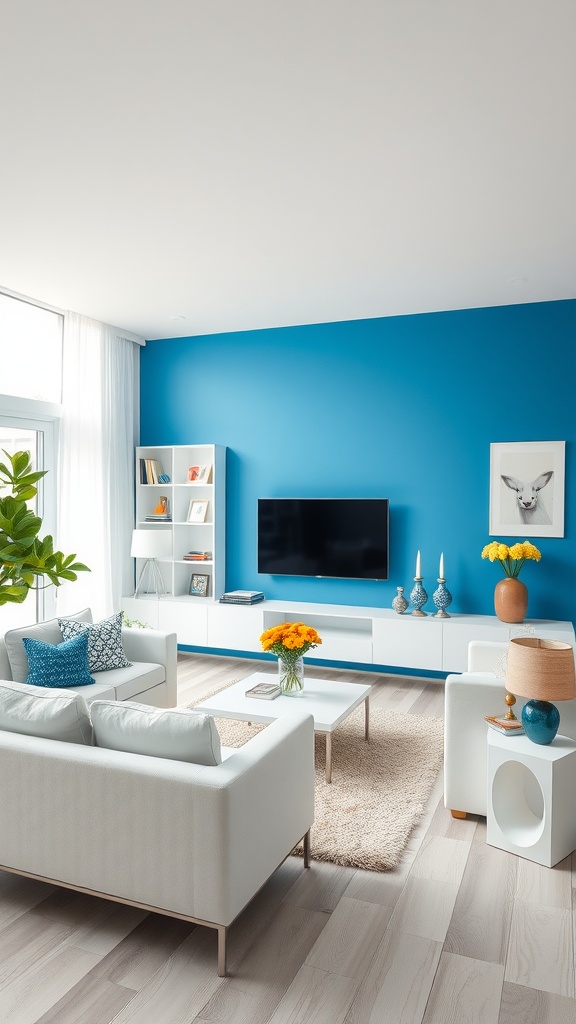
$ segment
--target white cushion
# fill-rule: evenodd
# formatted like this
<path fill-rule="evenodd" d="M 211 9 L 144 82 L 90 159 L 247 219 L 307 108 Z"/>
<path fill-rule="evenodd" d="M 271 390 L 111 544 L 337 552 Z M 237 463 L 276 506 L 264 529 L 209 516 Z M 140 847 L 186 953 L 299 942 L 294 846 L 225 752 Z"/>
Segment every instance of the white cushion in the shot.
<path fill-rule="evenodd" d="M 0 729 L 10 732 L 82 744 L 92 745 L 92 728 L 86 704 L 79 694 L 72 691 L 56 689 L 44 689 L 28 684 L 11 681 L 0 681 Z"/>
<path fill-rule="evenodd" d="M 209 766 L 221 764 L 220 737 L 211 716 L 185 708 L 161 709 L 134 702 L 102 701 L 91 702 L 90 712 L 96 745 L 117 750 Z"/>
<path fill-rule="evenodd" d="M 43 622 L 32 624 L 28 626 L 10 630 L 5 634 L 4 638 L 10 664 L 13 681 L 25 682 L 29 673 L 29 663 L 23 643 L 24 637 L 55 645 L 62 643 L 63 639 L 58 620 L 54 618 Z M 91 609 L 87 608 L 69 617 L 81 622 L 92 623 Z"/>

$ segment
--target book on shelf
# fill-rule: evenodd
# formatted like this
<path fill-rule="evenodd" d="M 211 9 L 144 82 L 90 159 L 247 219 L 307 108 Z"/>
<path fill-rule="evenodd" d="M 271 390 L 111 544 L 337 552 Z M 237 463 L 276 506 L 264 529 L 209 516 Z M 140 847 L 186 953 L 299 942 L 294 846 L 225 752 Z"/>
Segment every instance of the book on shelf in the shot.
<path fill-rule="evenodd" d="M 522 735 L 525 731 L 521 723 L 518 719 L 509 719 L 504 715 L 498 716 L 485 716 L 485 720 L 491 728 L 505 735 Z"/>
<path fill-rule="evenodd" d="M 265 599 L 263 592 L 255 591 L 236 590 L 234 591 L 224 593 L 220 598 L 220 603 L 249 604 L 257 603 Z"/>
<path fill-rule="evenodd" d="M 183 560 L 194 561 L 203 561 L 212 559 L 212 553 L 208 551 L 189 551 L 182 556 Z"/>
<path fill-rule="evenodd" d="M 141 458 L 140 461 L 140 482 L 144 484 L 158 484 L 162 482 L 159 478 L 163 475 L 161 466 L 157 460 Z"/>
<path fill-rule="evenodd" d="M 145 522 L 172 522 L 172 516 L 167 513 L 165 514 L 151 514 L 145 517 Z"/>
<path fill-rule="evenodd" d="M 261 699 L 273 699 L 281 694 L 281 687 L 277 684 L 260 683 L 245 691 L 245 697 Z"/>

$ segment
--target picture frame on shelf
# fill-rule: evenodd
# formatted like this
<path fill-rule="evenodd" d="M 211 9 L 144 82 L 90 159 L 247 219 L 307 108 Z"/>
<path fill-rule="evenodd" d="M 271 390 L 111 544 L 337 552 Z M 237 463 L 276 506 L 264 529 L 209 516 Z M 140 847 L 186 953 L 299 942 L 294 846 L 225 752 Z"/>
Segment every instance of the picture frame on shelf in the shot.
<path fill-rule="evenodd" d="M 192 574 L 190 579 L 189 590 L 189 594 L 192 596 L 197 596 L 206 597 L 208 593 L 209 575 L 205 574 Z"/>
<path fill-rule="evenodd" d="M 547 442 L 508 442 L 490 444 L 490 487 L 489 532 L 490 536 L 541 537 L 564 537 L 565 441 Z"/>
<path fill-rule="evenodd" d="M 212 468 L 212 464 L 200 465 L 190 466 L 188 470 L 188 483 L 201 484 L 206 484 L 210 482 L 211 478 Z"/>
<path fill-rule="evenodd" d="M 208 501 L 191 501 L 188 511 L 187 521 L 191 523 L 205 523 L 208 511 Z"/>

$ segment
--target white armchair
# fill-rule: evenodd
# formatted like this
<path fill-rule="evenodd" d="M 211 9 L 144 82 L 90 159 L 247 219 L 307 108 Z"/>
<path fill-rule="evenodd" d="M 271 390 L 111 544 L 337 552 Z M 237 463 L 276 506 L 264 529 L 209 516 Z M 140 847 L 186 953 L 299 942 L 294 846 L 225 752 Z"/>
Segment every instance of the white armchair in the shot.
<path fill-rule="evenodd" d="M 467 671 L 459 675 L 451 674 L 446 678 L 445 691 L 444 803 L 454 817 L 463 818 L 468 813 L 487 815 L 487 771 L 486 732 L 489 727 L 484 720 L 484 715 L 505 713 L 505 660 L 508 644 L 484 641 L 474 641 L 469 644 Z M 576 699 L 560 703 L 560 733 L 576 740 Z M 518 698 L 513 711 L 519 716 L 525 700 Z"/>

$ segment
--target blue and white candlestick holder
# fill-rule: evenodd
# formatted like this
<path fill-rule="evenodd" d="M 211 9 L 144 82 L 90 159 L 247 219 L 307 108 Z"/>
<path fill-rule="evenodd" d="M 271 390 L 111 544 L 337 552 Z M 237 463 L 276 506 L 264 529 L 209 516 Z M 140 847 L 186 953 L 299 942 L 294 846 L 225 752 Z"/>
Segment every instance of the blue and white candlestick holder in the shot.
<path fill-rule="evenodd" d="M 428 614 L 421 610 L 429 598 L 427 593 L 422 585 L 422 581 L 423 577 L 416 576 L 414 579 L 414 586 L 410 594 L 410 603 L 415 607 L 411 614 L 415 616 L 425 616 Z"/>
<path fill-rule="evenodd" d="M 452 601 L 452 596 L 446 586 L 446 580 L 440 576 L 437 581 L 439 585 L 433 595 L 433 601 L 438 610 L 433 617 L 440 617 L 438 618 L 450 617 L 446 610 Z"/>

